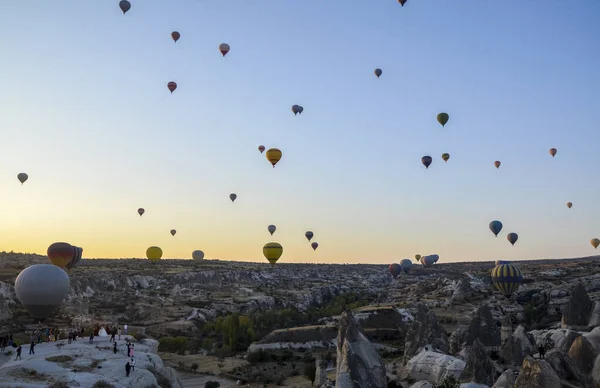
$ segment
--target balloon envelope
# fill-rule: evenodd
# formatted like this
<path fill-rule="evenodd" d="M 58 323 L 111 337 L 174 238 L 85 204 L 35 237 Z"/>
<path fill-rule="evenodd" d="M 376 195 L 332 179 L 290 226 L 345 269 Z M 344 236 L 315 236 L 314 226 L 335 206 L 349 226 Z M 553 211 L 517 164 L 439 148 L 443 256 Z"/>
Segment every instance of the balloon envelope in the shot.
<path fill-rule="evenodd" d="M 196 250 L 192 252 L 192 259 L 195 261 L 202 261 L 204 257 L 204 252 L 201 250 Z"/>
<path fill-rule="evenodd" d="M 301 114 L 302 114 L 304 109 L 303 106 L 298 106 L 298 113 Z"/>
<path fill-rule="evenodd" d="M 422 163 L 426 168 L 427 170 L 430 165 L 431 165 L 432 161 L 432 157 L 430 156 L 423 156 L 421 159 Z"/>
<path fill-rule="evenodd" d="M 307 231 L 305 234 L 305 236 L 308 240 L 309 241 L 313 238 L 314 234 L 312 231 Z"/>
<path fill-rule="evenodd" d="M 176 90 L 177 86 L 176 82 L 170 81 L 167 86 L 171 93 L 172 93 Z"/>
<path fill-rule="evenodd" d="M 267 160 L 275 167 L 275 166 L 281 158 L 282 157 L 282 153 L 279 149 L 275 148 L 270 148 L 272 149 L 267 150 L 266 155 Z"/>
<path fill-rule="evenodd" d="M 447 153 L 443 153 L 442 155 L 442 159 L 446 162 L 449 160 L 450 156 L 451 155 Z"/>
<path fill-rule="evenodd" d="M 237 196 L 235 193 L 231 193 L 229 196 L 230 199 L 233 203 L 236 200 Z"/>
<path fill-rule="evenodd" d="M 15 281 L 15 292 L 19 300 L 29 312 L 33 318 L 42 319 L 49 317 L 54 310 L 63 303 L 64 298 L 68 295 L 70 287 L 70 282 L 69 277 L 65 271 L 54 265 L 48 264 L 37 264 L 26 268 L 20 272 Z"/>
<path fill-rule="evenodd" d="M 413 264 L 412 260 L 408 259 L 402 259 L 400 263 L 401 266 L 403 271 L 408 274 L 409 272 L 412 268 Z"/>
<path fill-rule="evenodd" d="M 501 231 L 503 226 L 501 222 L 496 220 L 495 220 L 491 222 L 490 221 L 489 228 L 496 237 L 500 232 Z"/>
<path fill-rule="evenodd" d="M 278 243 L 274 242 L 270 242 L 270 243 L 265 244 L 263 248 L 263 253 L 266 259 L 273 265 L 275 264 L 282 255 L 283 253 L 283 247 Z"/>
<path fill-rule="evenodd" d="M 82 254 L 83 250 L 81 247 L 72 246 L 74 250 L 74 255 L 72 259 L 66 266 L 66 270 L 70 273 L 70 270 L 78 265 L 82 258 Z"/>
<path fill-rule="evenodd" d="M 402 267 L 401 265 L 396 263 L 393 263 L 389 265 L 389 270 L 394 279 L 395 278 L 402 272 Z"/>
<path fill-rule="evenodd" d="M 549 151 L 549 152 L 553 158 L 557 153 L 557 149 L 555 148 L 551 148 Z"/>
<path fill-rule="evenodd" d="M 180 34 L 178 31 L 173 31 L 171 35 L 171 36 L 175 43 L 176 42 L 178 41 L 181 35 Z"/>
<path fill-rule="evenodd" d="M 509 261 L 498 260 L 495 262 L 495 266 L 497 266 L 501 264 L 511 264 L 511 262 Z"/>
<path fill-rule="evenodd" d="M 65 242 L 55 242 L 48 247 L 47 251 L 47 255 L 51 263 L 61 268 L 66 269 L 68 263 L 72 261 L 76 253 L 75 249 L 72 245 Z"/>
<path fill-rule="evenodd" d="M 24 182 L 28 180 L 28 174 L 24 173 L 19 173 L 17 176 L 18 180 L 23 184 Z"/>
<path fill-rule="evenodd" d="M 499 168 L 501 164 L 501 162 L 499 161 L 495 161 L 494 164 L 496 168 Z"/>
<path fill-rule="evenodd" d="M 421 264 L 426 267 L 429 267 L 433 265 L 437 261 L 434 255 L 428 255 L 426 256 L 422 256 L 420 260 Z"/>
<path fill-rule="evenodd" d="M 592 238 L 590 242 L 594 248 L 597 248 L 600 244 L 600 239 L 596 238 Z"/>
<path fill-rule="evenodd" d="M 229 51 L 230 51 L 230 47 L 227 43 L 223 43 L 219 45 L 219 50 L 224 58 Z"/>
<path fill-rule="evenodd" d="M 507 236 L 507 240 L 514 246 L 518 239 L 518 235 L 515 233 L 509 233 Z"/>
<path fill-rule="evenodd" d="M 376 68 L 374 72 L 374 73 L 377 77 L 378 79 L 382 74 L 382 70 L 378 68 Z"/>
<path fill-rule="evenodd" d="M 498 291 L 499 291 L 507 298 L 511 296 L 518 288 L 523 278 L 522 274 L 519 268 L 512 264 L 500 264 L 491 270 L 491 278 L 492 282 Z"/>
<path fill-rule="evenodd" d="M 123 13 L 124 15 L 131 7 L 131 5 L 129 1 L 125 0 L 121 0 L 119 3 L 119 6 Z"/>
<path fill-rule="evenodd" d="M 174 229 L 173 228 L 170 232 L 173 237 L 176 233 L 176 230 Z"/>
<path fill-rule="evenodd" d="M 422 256 L 420 254 L 416 254 L 415 257 L 415 261 L 416 259 L 419 263 Z"/>
<path fill-rule="evenodd" d="M 276 226 L 274 225 L 269 225 L 267 229 L 272 236 L 273 234 L 276 230 Z"/>
<path fill-rule="evenodd" d="M 263 153 L 265 149 L 265 146 L 264 145 L 260 145 L 258 148 L 258 150 L 261 152 L 259 153 Z"/>
<path fill-rule="evenodd" d="M 138 209 L 138 214 L 141 216 L 145 213 L 145 209 L 141 208 Z"/>
<path fill-rule="evenodd" d="M 292 109 L 292 112 L 296 115 L 298 114 L 300 109 L 299 110 L 300 106 L 298 105 L 293 105 L 291 109 Z"/>
<path fill-rule="evenodd" d="M 147 258 L 152 262 L 155 262 L 161 259 L 163 253 L 161 248 L 156 246 L 152 246 L 147 249 L 146 254 Z"/>
<path fill-rule="evenodd" d="M 442 113 L 444 112 L 437 114 L 437 121 L 444 127 L 448 121 L 449 119 L 449 115 L 446 113 Z"/>
<path fill-rule="evenodd" d="M 312 250 L 316 250 L 318 248 L 319 244 L 317 242 L 313 242 L 311 245 L 311 247 L 314 249 Z"/>
<path fill-rule="evenodd" d="M 573 202 L 567 202 L 567 207 L 570 208 L 571 208 L 573 204 L 571 203 Z"/>
<path fill-rule="evenodd" d="M 404 4 L 408 1 L 406 0 L 398 0 L 398 2 L 402 5 L 400 6 L 404 6 Z"/>

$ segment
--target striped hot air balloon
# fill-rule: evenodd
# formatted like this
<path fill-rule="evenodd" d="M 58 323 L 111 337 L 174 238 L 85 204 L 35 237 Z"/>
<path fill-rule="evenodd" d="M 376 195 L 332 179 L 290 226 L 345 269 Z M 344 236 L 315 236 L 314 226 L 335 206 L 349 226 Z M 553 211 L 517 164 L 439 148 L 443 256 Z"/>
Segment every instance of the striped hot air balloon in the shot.
<path fill-rule="evenodd" d="M 519 287 L 522 281 L 523 277 L 521 270 L 516 266 L 509 263 L 500 264 L 491 270 L 491 276 L 492 282 L 498 291 L 500 291 L 508 299 Z"/>

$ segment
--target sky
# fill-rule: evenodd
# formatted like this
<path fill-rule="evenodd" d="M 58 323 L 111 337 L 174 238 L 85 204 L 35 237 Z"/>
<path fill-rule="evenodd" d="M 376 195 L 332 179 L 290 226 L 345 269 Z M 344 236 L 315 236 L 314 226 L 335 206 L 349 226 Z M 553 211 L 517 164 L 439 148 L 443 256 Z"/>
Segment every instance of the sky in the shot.
<path fill-rule="evenodd" d="M 63 240 L 84 249 L 83 258 L 143 258 L 148 246 L 161 246 L 165 258 L 189 258 L 194 249 L 203 249 L 207 258 L 265 262 L 261 247 L 272 240 L 285 247 L 279 263 L 390 263 L 419 254 L 439 254 L 441 262 L 577 257 L 596 254 L 589 239 L 600 236 L 599 209 L 600 69 L 600 0 L 529 0 L 409 0 L 403 8 L 394 0 L 351 1 L 333 0 L 190 0 L 174 2 L 131 0 L 131 10 L 123 16 L 117 1 L 59 1 L 0 1 L 0 145 L 0 250 L 44 254 L 51 243 Z M 284 156 L 274 169 L 256 147 L 280 148 Z M 501 220 L 505 227 L 496 239 L 487 227 L 491 220 Z M 314 252 L 303 233 L 312 230 L 320 247 Z M 444 129 L 435 120 L 440 111 L 451 117 Z M 224 59 L 217 48 L 224 41 L 232 47 Z M 514 247 L 505 239 L 510 231 L 520 235 Z M 428 170 L 420 162 L 424 154 L 435 159 Z M 303 115 L 293 116 L 292 104 L 303 105 Z M 19 172 L 30 174 L 24 186 L 16 179 Z M 182 38 L 175 44 L 169 34 L 179 30 Z M 167 82 L 177 81 L 178 89 L 170 94 Z M 266 231 L 269 224 L 278 226 L 273 237 Z M 446 164 L 440 157 L 445 151 L 452 155 Z M 555 159 L 548 154 L 550 147 L 559 149 Z M 379 79 L 372 73 L 376 67 L 384 71 Z M 228 198 L 231 192 L 239 196 L 233 204 Z M 136 212 L 140 206 L 147 211 L 141 218 Z"/>

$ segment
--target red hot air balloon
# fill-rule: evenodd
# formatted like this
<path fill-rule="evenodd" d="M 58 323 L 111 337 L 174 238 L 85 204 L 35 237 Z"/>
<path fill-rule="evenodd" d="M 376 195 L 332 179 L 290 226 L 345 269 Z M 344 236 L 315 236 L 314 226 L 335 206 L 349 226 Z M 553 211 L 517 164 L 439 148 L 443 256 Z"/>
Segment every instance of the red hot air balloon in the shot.
<path fill-rule="evenodd" d="M 177 42 L 179 40 L 181 35 L 180 34 L 178 31 L 173 31 L 171 34 L 172 40 L 173 38 L 174 42 Z"/>
<path fill-rule="evenodd" d="M 176 82 L 170 81 L 167 86 L 171 93 L 172 93 L 176 90 L 177 86 Z"/>
<path fill-rule="evenodd" d="M 51 263 L 61 268 L 65 269 L 68 263 L 73 259 L 75 254 L 75 250 L 73 246 L 65 242 L 55 242 L 48 247 L 47 251 L 47 255 Z"/>
<path fill-rule="evenodd" d="M 317 242 L 313 242 L 311 245 L 311 247 L 314 249 L 312 250 L 316 250 L 318 248 L 319 244 Z"/>

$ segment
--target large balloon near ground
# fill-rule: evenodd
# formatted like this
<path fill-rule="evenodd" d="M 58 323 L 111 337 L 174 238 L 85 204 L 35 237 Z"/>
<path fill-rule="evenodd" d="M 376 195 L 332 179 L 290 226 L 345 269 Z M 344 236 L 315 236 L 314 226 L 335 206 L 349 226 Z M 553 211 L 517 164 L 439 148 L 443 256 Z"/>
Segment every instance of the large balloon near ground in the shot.
<path fill-rule="evenodd" d="M 223 43 L 219 45 L 219 50 L 221 53 L 224 58 L 230 50 L 230 46 L 226 43 Z"/>
<path fill-rule="evenodd" d="M 318 249 L 319 244 L 317 242 L 313 242 L 311 245 L 312 248 L 314 248 L 312 249 L 316 251 L 317 247 Z"/>
<path fill-rule="evenodd" d="M 403 271 L 408 274 L 412 268 L 413 264 L 412 260 L 408 259 L 402 259 L 400 263 L 401 266 Z"/>
<path fill-rule="evenodd" d="M 51 263 L 61 268 L 66 269 L 68 264 L 72 261 L 76 253 L 74 248 L 71 244 L 64 242 L 55 242 L 48 247 L 47 251 L 47 255 Z"/>
<path fill-rule="evenodd" d="M 428 255 L 426 256 L 422 256 L 420 259 L 421 264 L 426 267 L 429 267 L 433 265 L 437 260 L 434 255 Z M 439 260 L 439 255 L 438 258 Z"/>
<path fill-rule="evenodd" d="M 553 158 L 557 153 L 557 149 L 555 148 L 551 148 L 549 151 L 550 154 Z"/>
<path fill-rule="evenodd" d="M 192 252 L 192 259 L 195 261 L 202 261 L 204 257 L 204 252 L 201 250 L 196 250 Z"/>
<path fill-rule="evenodd" d="M 56 308 L 62 305 L 63 301 L 68 294 L 70 289 L 70 281 L 69 277 L 65 271 L 54 265 L 48 264 L 37 264 L 26 268 L 20 272 L 15 281 L 15 292 L 19 300 L 29 312 L 34 319 L 44 319 L 49 317 Z"/>
<path fill-rule="evenodd" d="M 402 267 L 401 265 L 396 263 L 393 263 L 389 265 L 389 270 L 393 278 L 398 278 L 397 277 L 402 271 Z"/>
<path fill-rule="evenodd" d="M 263 253 L 266 259 L 273 265 L 275 264 L 282 255 L 283 253 L 283 247 L 278 243 L 274 242 L 270 242 L 270 243 L 265 244 L 263 248 Z"/>
<path fill-rule="evenodd" d="M 278 149 L 276 148 L 272 148 L 268 150 L 267 149 L 266 156 L 267 160 L 273 165 L 274 168 L 277 163 L 278 163 L 282 156 L 282 152 Z"/>
<path fill-rule="evenodd" d="M 235 193 L 231 193 L 229 196 L 230 199 L 233 203 L 236 200 L 237 196 Z"/>
<path fill-rule="evenodd" d="M 506 263 L 508 264 L 501 264 L 492 269 L 491 274 L 491 278 L 492 282 L 498 291 L 499 291 L 507 298 L 511 296 L 518 288 L 523 278 L 522 274 L 519 268 L 512 264 Z"/>
<path fill-rule="evenodd" d="M 449 115 L 446 113 L 439 113 L 437 116 L 437 121 L 444 127 L 448 121 L 449 119 Z"/>
<path fill-rule="evenodd" d="M 137 211 L 140 216 L 140 217 L 145 213 L 145 209 L 143 208 L 139 208 Z"/>
<path fill-rule="evenodd" d="M 507 240 L 514 246 L 518 239 L 518 235 L 515 233 L 509 233 L 507 236 Z"/>
<path fill-rule="evenodd" d="M 119 3 L 119 6 L 123 13 L 124 14 L 128 11 L 129 11 L 131 7 L 131 3 L 129 1 L 125 0 L 121 0 Z"/>
<path fill-rule="evenodd" d="M 378 68 L 377 67 L 374 71 L 374 73 L 378 79 L 382 74 L 382 70 Z"/>
<path fill-rule="evenodd" d="M 147 258 L 152 262 L 155 262 L 161 259 L 163 253 L 161 248 L 156 246 L 152 246 L 147 249 L 146 254 Z"/>
<path fill-rule="evenodd" d="M 309 241 L 313 238 L 314 234 L 312 231 L 307 231 L 305 234 L 305 236 L 308 240 Z"/>
<path fill-rule="evenodd" d="M 594 238 L 590 240 L 590 242 L 595 249 L 600 245 L 600 239 L 596 238 Z"/>
<path fill-rule="evenodd" d="M 28 174 L 24 173 L 19 173 L 17 176 L 18 180 L 23 184 L 24 182 L 28 180 Z"/>
<path fill-rule="evenodd" d="M 432 161 L 432 157 L 430 156 L 423 156 L 421 159 L 422 163 L 426 168 L 427 170 L 430 165 L 431 165 Z"/>
<path fill-rule="evenodd" d="M 501 231 L 503 226 L 501 222 L 496 220 L 495 220 L 491 222 L 490 221 L 489 228 L 496 237 Z"/>

